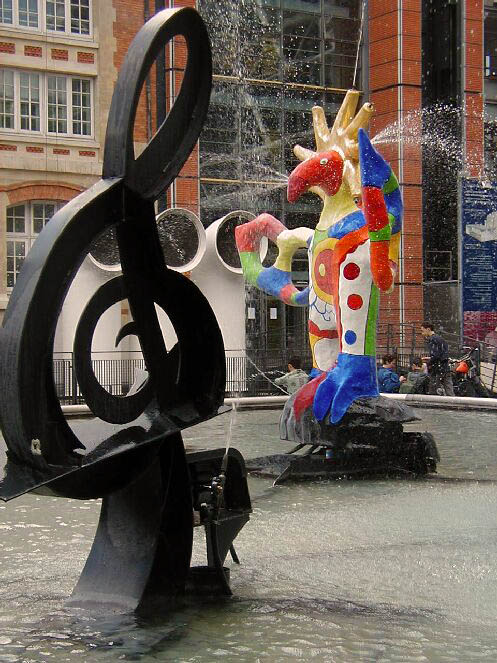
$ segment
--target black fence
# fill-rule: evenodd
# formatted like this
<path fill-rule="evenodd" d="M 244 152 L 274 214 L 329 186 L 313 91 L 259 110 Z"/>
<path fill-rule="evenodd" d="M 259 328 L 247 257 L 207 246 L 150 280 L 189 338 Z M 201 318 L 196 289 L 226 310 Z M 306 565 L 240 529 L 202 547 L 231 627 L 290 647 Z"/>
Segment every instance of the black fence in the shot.
<path fill-rule="evenodd" d="M 286 350 L 244 351 L 231 350 L 226 352 L 226 395 L 230 397 L 279 395 L 284 393 L 274 382 L 275 378 L 286 372 L 289 357 L 298 353 Z M 93 370 L 98 381 L 110 394 L 125 396 L 140 372 L 146 369 L 140 352 L 128 353 L 124 357 L 118 352 L 95 353 L 92 363 Z M 383 354 L 393 354 L 397 359 L 397 370 L 402 373 L 409 370 L 413 358 L 424 356 L 426 351 L 424 340 L 416 326 L 412 325 L 384 325 L 379 327 L 377 343 L 377 356 L 380 361 Z M 449 345 L 450 357 L 457 358 L 464 354 L 464 348 L 477 348 L 480 376 L 486 387 L 492 392 L 497 393 L 497 347 L 469 338 L 461 338 L 448 334 L 443 334 Z M 62 404 L 76 404 L 84 402 L 77 383 L 72 354 L 66 353 L 55 356 L 53 364 L 54 376 L 58 396 Z M 309 349 L 305 347 L 300 354 L 303 369 L 309 371 L 313 365 Z"/>
<path fill-rule="evenodd" d="M 138 351 L 135 356 L 129 356 L 136 353 L 126 353 L 128 356 L 123 358 L 120 352 L 105 352 L 105 359 L 97 356 L 101 353 L 96 353 L 97 358 L 92 360 L 92 366 L 95 376 L 101 385 L 111 394 L 122 396 L 126 395 L 137 377 L 137 371 L 146 370 L 143 358 Z M 58 397 L 62 404 L 75 404 L 84 403 L 84 399 L 80 392 L 77 380 L 72 353 L 55 354 L 53 362 L 54 379 Z"/>

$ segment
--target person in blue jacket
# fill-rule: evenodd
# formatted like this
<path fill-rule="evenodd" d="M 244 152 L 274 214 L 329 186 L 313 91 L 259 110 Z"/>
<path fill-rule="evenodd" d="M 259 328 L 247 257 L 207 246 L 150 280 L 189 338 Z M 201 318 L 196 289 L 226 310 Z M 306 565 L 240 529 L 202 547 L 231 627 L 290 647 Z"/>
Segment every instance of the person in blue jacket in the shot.
<path fill-rule="evenodd" d="M 399 393 L 400 384 L 406 379 L 404 376 L 399 377 L 395 370 L 396 359 L 393 355 L 387 354 L 382 357 L 383 366 L 378 369 L 378 383 L 379 391 L 385 393 Z"/>

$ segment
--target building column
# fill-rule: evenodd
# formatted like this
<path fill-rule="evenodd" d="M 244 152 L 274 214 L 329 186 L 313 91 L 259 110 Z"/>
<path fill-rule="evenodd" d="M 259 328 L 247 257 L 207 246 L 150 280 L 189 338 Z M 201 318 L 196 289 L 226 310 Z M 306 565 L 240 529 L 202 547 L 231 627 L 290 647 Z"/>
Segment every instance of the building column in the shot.
<path fill-rule="evenodd" d="M 371 136 L 377 136 L 377 147 L 391 165 L 399 180 L 404 201 L 404 221 L 399 269 L 396 288 L 392 294 L 382 296 L 380 318 L 380 323 L 393 323 L 397 332 L 399 323 L 418 323 L 423 319 L 422 208 L 421 179 L 421 141 L 415 139 L 407 142 L 404 135 L 421 136 L 422 131 L 421 120 L 421 0 L 369 0 L 369 80 L 370 100 L 375 106 L 376 111 L 371 124 Z"/>
<path fill-rule="evenodd" d="M 484 31 L 483 0 L 463 0 L 463 10 L 462 14 L 463 26 L 463 42 L 462 46 L 463 52 L 462 75 L 463 111 L 464 115 L 462 124 L 463 146 L 463 157 L 465 161 L 466 176 L 483 178 L 484 170 L 484 123 L 483 110 L 484 106 L 483 83 L 484 65 L 483 61 Z"/>

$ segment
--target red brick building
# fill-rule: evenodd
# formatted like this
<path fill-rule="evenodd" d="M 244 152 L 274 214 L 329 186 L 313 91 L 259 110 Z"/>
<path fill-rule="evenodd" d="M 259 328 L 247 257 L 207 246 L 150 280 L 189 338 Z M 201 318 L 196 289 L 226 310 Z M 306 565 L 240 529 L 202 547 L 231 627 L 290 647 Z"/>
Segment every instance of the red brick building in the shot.
<path fill-rule="evenodd" d="M 424 115 L 415 111 L 435 105 L 450 105 L 460 109 L 459 115 L 441 114 L 442 121 L 458 123 L 455 141 L 460 143 L 459 174 L 468 177 L 482 177 L 485 172 L 484 147 L 484 111 L 485 99 L 483 58 L 484 52 L 484 18 L 495 3 L 481 0 L 450 0 L 431 3 L 420 0 L 369 0 L 369 98 L 375 104 L 376 112 L 372 125 L 372 134 L 377 133 L 393 122 L 401 124 L 408 118 L 411 130 L 413 123 L 419 123 L 419 137 L 426 128 Z M 449 237 L 440 237 L 430 244 L 430 235 L 435 233 L 433 216 L 440 213 L 435 204 L 430 205 L 430 187 L 425 184 L 430 175 L 426 160 L 431 146 L 421 139 L 417 144 L 400 142 L 385 147 L 384 151 L 398 174 L 403 190 L 405 209 L 401 269 L 398 288 L 388 299 L 384 297 L 382 321 L 419 322 L 424 314 L 438 319 L 450 329 L 451 321 L 443 317 L 457 312 L 458 267 L 457 177 L 449 177 L 444 185 L 450 194 L 451 217 L 447 222 Z M 452 307 L 444 307 L 440 299 L 451 299 Z M 443 180 L 443 163 L 436 175 Z M 455 332 L 458 323 L 453 320 L 452 327 Z"/>

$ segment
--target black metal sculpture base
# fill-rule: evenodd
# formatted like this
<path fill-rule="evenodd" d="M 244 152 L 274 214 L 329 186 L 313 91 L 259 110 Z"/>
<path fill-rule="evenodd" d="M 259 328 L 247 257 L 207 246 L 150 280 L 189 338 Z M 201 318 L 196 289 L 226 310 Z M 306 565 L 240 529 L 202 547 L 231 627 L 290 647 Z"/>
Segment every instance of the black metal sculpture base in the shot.
<path fill-rule="evenodd" d="M 332 425 L 326 420 L 322 422 L 316 420 L 310 406 L 296 421 L 293 404 L 295 398 L 295 394 L 287 400 L 280 421 L 280 436 L 282 440 L 296 442 L 296 446 L 287 454 L 276 454 L 247 460 L 247 470 L 257 474 L 276 477 L 275 484 L 290 480 L 311 479 L 321 477 L 344 477 L 398 474 L 423 475 L 435 471 L 439 456 L 433 437 L 427 433 L 404 432 L 402 424 L 420 419 L 412 409 L 399 402 L 384 397 L 359 399 L 353 403 L 338 425 Z"/>
<path fill-rule="evenodd" d="M 104 498 L 95 539 L 84 569 L 67 605 L 89 609 L 102 608 L 108 611 L 126 612 L 169 607 L 187 588 L 189 592 L 230 594 L 229 576 L 222 567 L 228 551 L 233 550 L 233 541 L 248 519 L 251 508 L 243 459 L 237 450 L 229 450 L 226 478 L 220 505 L 215 474 L 220 469 L 225 450 L 185 454 L 180 434 L 175 439 L 169 438 L 162 446 L 154 463 L 130 484 Z M 206 531 L 208 564 L 203 573 L 190 568 L 194 525 L 203 525 Z"/>

